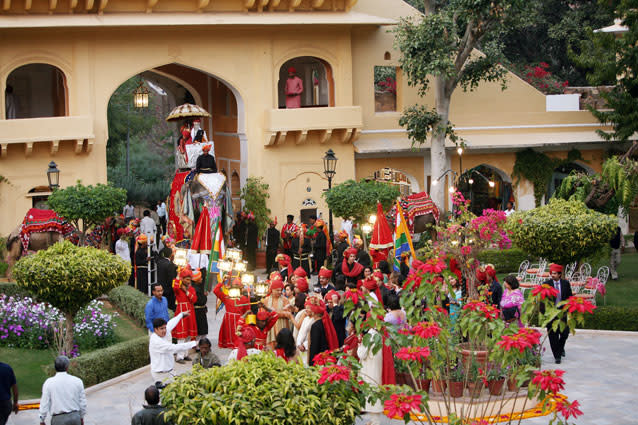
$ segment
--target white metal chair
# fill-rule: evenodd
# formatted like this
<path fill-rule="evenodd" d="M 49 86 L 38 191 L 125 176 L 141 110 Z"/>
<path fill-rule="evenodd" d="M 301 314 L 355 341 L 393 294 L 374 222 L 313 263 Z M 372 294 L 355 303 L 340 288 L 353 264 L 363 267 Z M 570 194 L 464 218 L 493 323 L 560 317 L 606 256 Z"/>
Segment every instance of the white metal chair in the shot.
<path fill-rule="evenodd" d="M 597 278 L 599 282 L 605 289 L 603 296 L 604 304 L 606 304 L 606 284 L 608 281 L 610 273 L 610 270 L 608 266 L 603 266 L 598 269 L 597 274 Z"/>
<path fill-rule="evenodd" d="M 565 279 L 570 280 L 572 279 L 572 275 L 576 272 L 577 261 L 570 263 L 566 266 L 565 273 Z"/>
<path fill-rule="evenodd" d="M 592 269 L 590 264 L 588 263 L 583 263 L 578 270 L 581 275 L 583 278 L 587 278 L 591 276 L 591 271 Z"/>
<path fill-rule="evenodd" d="M 517 274 L 517 278 L 520 282 L 524 280 L 526 275 L 526 272 L 530 265 L 530 263 L 528 260 L 524 260 L 519 266 L 519 269 Z"/>

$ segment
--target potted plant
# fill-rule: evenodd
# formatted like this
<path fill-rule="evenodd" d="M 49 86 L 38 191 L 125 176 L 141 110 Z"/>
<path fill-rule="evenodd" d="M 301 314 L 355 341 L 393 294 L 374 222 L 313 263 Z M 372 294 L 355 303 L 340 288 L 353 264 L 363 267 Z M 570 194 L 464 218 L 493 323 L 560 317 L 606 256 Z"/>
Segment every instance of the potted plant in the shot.
<path fill-rule="evenodd" d="M 490 395 L 497 396 L 502 394 L 505 378 L 505 369 L 498 365 L 492 365 L 487 372 L 487 385 Z"/>
<path fill-rule="evenodd" d="M 479 365 L 475 357 L 472 356 L 470 364 L 467 373 L 467 379 L 466 386 L 468 390 L 468 395 L 472 398 L 479 397 L 482 387 L 482 383 L 480 380 L 481 378 L 479 372 Z"/>
<path fill-rule="evenodd" d="M 464 371 L 462 362 L 458 362 L 450 371 L 449 376 L 449 393 L 452 398 L 457 398 L 462 397 L 464 389 L 465 372 Z"/>
<path fill-rule="evenodd" d="M 270 210 L 267 206 L 267 200 L 269 197 L 269 185 L 263 182 L 261 177 L 256 177 L 252 176 L 247 178 L 245 185 L 242 187 L 240 197 L 244 204 L 243 210 L 247 213 L 252 212 L 258 229 L 258 235 L 264 235 L 270 221 Z M 258 249 L 256 259 L 256 268 L 264 268 L 266 265 L 264 249 Z"/>

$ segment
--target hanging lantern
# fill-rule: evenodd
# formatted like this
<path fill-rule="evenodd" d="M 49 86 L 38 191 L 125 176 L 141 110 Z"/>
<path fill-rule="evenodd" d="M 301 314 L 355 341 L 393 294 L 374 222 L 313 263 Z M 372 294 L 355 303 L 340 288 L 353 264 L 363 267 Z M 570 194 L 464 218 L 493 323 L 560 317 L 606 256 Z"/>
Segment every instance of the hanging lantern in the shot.
<path fill-rule="evenodd" d="M 225 258 L 231 261 L 237 262 L 241 261 L 242 257 L 242 252 L 240 249 L 234 248 L 230 248 L 226 251 Z"/>
<path fill-rule="evenodd" d="M 268 282 L 264 280 L 261 280 L 256 283 L 254 287 L 254 291 L 256 296 L 262 298 L 266 296 L 268 294 L 269 288 Z"/>
<path fill-rule="evenodd" d="M 135 89 L 134 93 L 134 106 L 137 108 L 147 108 L 149 105 L 149 91 L 144 85 L 143 81 L 140 81 L 139 86 Z"/>
<path fill-rule="evenodd" d="M 240 273 L 246 272 L 247 268 L 247 261 L 240 261 L 234 264 L 234 270 Z"/>
<path fill-rule="evenodd" d="M 244 273 L 241 277 L 241 281 L 244 286 L 252 286 L 254 283 L 255 278 L 253 274 L 248 273 Z"/>
<path fill-rule="evenodd" d="M 238 286 L 232 286 L 228 291 L 228 297 L 231 299 L 236 300 L 241 298 L 241 290 L 242 288 Z"/>
<path fill-rule="evenodd" d="M 188 255 L 188 250 L 182 248 L 178 248 L 175 250 L 175 254 L 174 258 L 173 263 L 179 267 L 183 267 L 187 265 L 188 264 L 187 253 Z"/>

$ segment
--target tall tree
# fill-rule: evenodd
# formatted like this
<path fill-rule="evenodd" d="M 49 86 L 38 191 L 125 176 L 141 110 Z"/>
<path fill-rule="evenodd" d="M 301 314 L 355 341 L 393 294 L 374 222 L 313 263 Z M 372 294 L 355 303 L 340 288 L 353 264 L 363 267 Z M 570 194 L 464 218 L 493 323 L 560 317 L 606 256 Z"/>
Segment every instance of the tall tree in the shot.
<path fill-rule="evenodd" d="M 431 171 L 434 179 L 444 174 L 446 162 L 445 141 L 447 137 L 456 143 L 458 139 L 449 120 L 451 96 L 459 85 L 465 90 L 475 89 L 481 81 L 502 82 L 504 88 L 507 70 L 498 64 L 503 61 L 502 45 L 499 41 L 500 35 L 508 28 L 520 27 L 530 13 L 528 0 L 423 0 L 425 15 L 402 20 L 396 29 L 396 44 L 401 52 L 400 63 L 410 85 L 418 88 L 419 94 L 423 95 L 433 86 L 435 102 L 434 108 L 418 105 L 407 108 L 400 120 L 400 124 L 406 127 L 413 144 L 422 145 L 431 140 Z M 435 185 L 432 190 L 432 198 L 439 207 L 444 207 L 444 185 Z"/>

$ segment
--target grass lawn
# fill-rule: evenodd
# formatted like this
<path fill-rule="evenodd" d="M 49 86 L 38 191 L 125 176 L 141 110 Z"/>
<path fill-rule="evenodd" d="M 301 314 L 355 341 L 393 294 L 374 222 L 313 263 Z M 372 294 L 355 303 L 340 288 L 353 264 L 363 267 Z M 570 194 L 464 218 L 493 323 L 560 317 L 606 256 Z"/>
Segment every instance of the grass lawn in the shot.
<path fill-rule="evenodd" d="M 42 366 L 52 364 L 56 354 L 53 350 L 38 350 L 24 349 L 0 347 L 0 357 L 1 361 L 7 363 L 13 368 L 17 378 L 20 395 L 20 399 L 32 399 L 40 397 L 42 385 L 47 378 Z M 116 326 L 115 334 L 116 342 L 120 342 L 142 336 L 147 333 L 145 329 L 138 326 L 125 315 L 120 312 L 118 317 L 115 318 Z M 115 312 L 114 308 L 106 307 L 105 311 L 111 313 Z"/>

